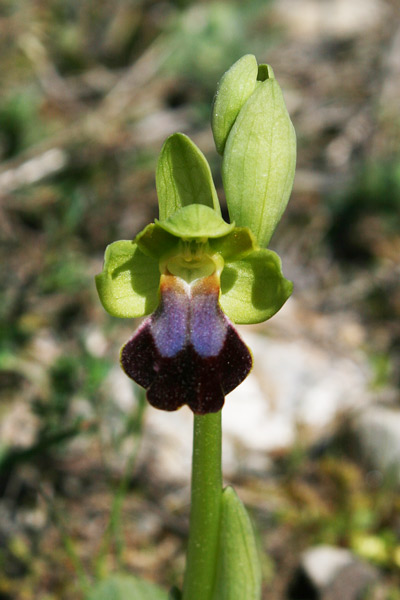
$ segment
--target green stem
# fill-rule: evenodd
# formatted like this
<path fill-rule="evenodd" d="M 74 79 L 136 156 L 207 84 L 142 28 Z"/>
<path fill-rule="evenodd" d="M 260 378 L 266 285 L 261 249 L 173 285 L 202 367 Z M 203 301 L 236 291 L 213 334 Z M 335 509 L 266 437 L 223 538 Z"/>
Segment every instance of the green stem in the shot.
<path fill-rule="evenodd" d="M 186 568 L 183 591 L 183 600 L 210 600 L 213 589 L 216 568 L 220 514 L 222 487 L 221 452 L 221 412 L 208 414 L 203 416 L 195 415 L 194 420 L 192 474 L 192 483 L 190 525 Z"/>

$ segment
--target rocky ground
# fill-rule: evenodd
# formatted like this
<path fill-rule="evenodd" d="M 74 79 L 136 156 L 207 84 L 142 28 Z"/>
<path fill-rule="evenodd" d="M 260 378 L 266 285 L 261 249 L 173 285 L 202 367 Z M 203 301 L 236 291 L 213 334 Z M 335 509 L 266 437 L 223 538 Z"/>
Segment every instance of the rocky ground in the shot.
<path fill-rule="evenodd" d="M 142 395 L 118 368 L 118 351 L 137 323 L 108 318 L 97 300 L 92 277 L 101 270 L 104 246 L 117 239 L 128 239 L 158 215 L 153 172 L 164 137 L 177 130 L 188 133 L 208 156 L 221 195 L 219 168 L 208 123 L 210 102 L 219 76 L 238 57 L 248 51 L 274 66 L 298 135 L 298 165 L 292 201 L 270 245 L 281 255 L 285 275 L 294 281 L 294 294 L 272 322 L 240 329 L 254 356 L 254 368 L 248 379 L 227 398 L 223 414 L 225 480 L 233 484 L 251 512 L 263 557 L 265 600 L 358 600 L 399 600 L 400 577 L 400 411 L 399 406 L 400 360 L 400 194 L 398 97 L 400 93 L 400 20 L 395 0 L 282 0 L 250 3 L 102 2 L 94 12 L 89 1 L 67 6 L 54 0 L 34 3 L 13 0 L 0 9 L 0 64 L 3 92 L 0 98 L 0 231 L 2 300 L 0 310 L 0 599 L 8 600 L 80 599 L 91 582 L 116 569 L 134 573 L 168 587 L 181 582 L 188 523 L 191 446 L 191 414 L 185 408 L 171 415 L 146 407 Z"/>

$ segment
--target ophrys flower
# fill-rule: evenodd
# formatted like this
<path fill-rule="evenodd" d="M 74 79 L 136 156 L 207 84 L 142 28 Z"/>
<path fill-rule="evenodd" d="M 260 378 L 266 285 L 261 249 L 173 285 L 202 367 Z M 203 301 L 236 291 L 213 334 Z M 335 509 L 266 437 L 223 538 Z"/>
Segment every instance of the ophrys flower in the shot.
<path fill-rule="evenodd" d="M 291 294 L 292 284 L 282 276 L 280 258 L 266 246 L 287 203 L 293 178 L 295 150 L 294 133 L 278 86 L 269 67 L 265 65 L 258 67 L 254 57 L 249 55 L 237 62 L 221 81 L 214 106 L 213 129 L 218 151 L 223 154 L 223 176 L 229 213 L 241 226 L 224 221 L 208 163 L 198 148 L 184 134 L 175 134 L 166 141 L 160 155 L 156 179 L 161 219 L 147 226 L 133 241 L 125 240 L 111 244 L 106 251 L 103 271 L 96 279 L 99 295 L 106 310 L 114 316 L 132 318 L 150 315 L 121 351 L 121 364 L 127 375 L 146 388 L 148 401 L 157 408 L 173 411 L 186 403 L 197 414 L 216 412 L 222 408 L 225 396 L 247 376 L 252 364 L 251 355 L 232 323 L 257 323 L 272 317 Z"/>

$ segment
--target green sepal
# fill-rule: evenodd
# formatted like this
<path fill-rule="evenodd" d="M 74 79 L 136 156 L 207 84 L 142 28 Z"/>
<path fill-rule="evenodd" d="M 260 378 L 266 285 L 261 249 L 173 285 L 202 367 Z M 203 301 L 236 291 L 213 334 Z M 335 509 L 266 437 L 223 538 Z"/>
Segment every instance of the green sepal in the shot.
<path fill-rule="evenodd" d="M 193 204 L 198 204 L 210 207 L 219 214 L 221 214 L 219 202 L 208 162 L 202 153 L 186 134 L 176 133 L 168 137 L 162 148 L 158 161 L 156 173 L 156 183 L 159 206 L 159 216 L 162 221 L 168 218 L 181 208 Z"/>
<path fill-rule="evenodd" d="M 269 78 L 258 84 L 255 90 L 240 111 L 226 142 L 222 167 L 223 181 L 230 218 L 235 221 L 237 226 L 248 226 L 253 231 L 260 246 L 267 246 L 274 231 L 285 209 L 291 192 L 294 176 L 296 156 L 296 139 L 294 129 L 289 117 L 279 85 L 274 78 Z"/>
<path fill-rule="evenodd" d="M 134 242 L 126 240 L 111 243 L 106 249 L 103 269 L 102 273 L 96 276 L 96 286 L 102 305 L 114 317 L 132 318 L 141 317 L 154 311 L 158 304 L 159 297 L 158 293 L 160 276 L 158 262 L 152 258 L 144 254 Z"/>
<path fill-rule="evenodd" d="M 252 233 L 249 228 L 240 228 L 236 227 L 229 233 L 222 237 L 210 240 L 209 245 L 212 253 L 217 252 L 221 254 L 225 261 L 229 261 L 236 260 L 259 248 Z"/>
<path fill-rule="evenodd" d="M 261 600 L 261 568 L 252 526 L 249 517 L 243 504 L 231 486 L 223 490 L 221 502 L 221 515 L 219 539 L 219 546 L 215 584 L 211 600 Z"/>
<path fill-rule="evenodd" d="M 169 597 L 166 591 L 151 583 L 133 576 L 123 575 L 114 575 L 100 582 L 93 587 L 86 600 L 168 600 Z"/>
<path fill-rule="evenodd" d="M 215 238 L 221 237 L 231 232 L 235 228 L 235 223 L 227 224 L 217 212 L 210 207 L 199 204 L 191 204 L 191 205 L 183 207 L 166 220 L 156 221 L 156 225 L 162 228 L 169 233 L 184 240 Z"/>
<path fill-rule="evenodd" d="M 281 260 L 275 252 L 265 249 L 260 249 L 237 261 L 225 264 L 221 277 L 221 289 L 220 304 L 224 312 L 234 323 L 243 324 L 259 323 L 271 318 L 282 306 L 291 294 L 293 287 L 292 282 L 284 278 L 281 268 Z"/>
<path fill-rule="evenodd" d="M 253 92 L 255 88 L 258 69 L 257 62 L 255 56 L 248 54 L 239 59 L 223 76 L 219 82 L 213 104 L 211 124 L 215 143 L 218 153 L 222 155 L 228 135 L 243 105 Z"/>

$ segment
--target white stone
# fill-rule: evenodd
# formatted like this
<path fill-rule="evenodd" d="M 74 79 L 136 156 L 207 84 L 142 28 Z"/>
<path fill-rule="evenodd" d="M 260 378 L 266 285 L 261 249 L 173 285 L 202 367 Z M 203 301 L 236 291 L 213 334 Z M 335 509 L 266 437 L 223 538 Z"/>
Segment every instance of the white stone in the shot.
<path fill-rule="evenodd" d="M 302 558 L 302 567 L 316 587 L 323 588 L 329 585 L 336 577 L 340 570 L 354 562 L 354 557 L 350 551 L 345 549 L 326 545 L 320 545 L 312 548 L 306 551 Z"/>
<path fill-rule="evenodd" d="M 104 391 L 105 397 L 109 398 L 122 412 L 130 412 L 136 405 L 136 399 L 132 382 L 122 370 L 120 366 L 117 365 L 111 369 L 102 386 L 102 391 Z"/>
<path fill-rule="evenodd" d="M 380 406 L 373 406 L 360 413 L 355 424 L 355 429 L 356 441 L 359 445 L 362 453 L 371 466 L 385 474 L 389 474 L 397 484 L 400 483 L 400 410 L 393 409 Z"/>
<path fill-rule="evenodd" d="M 283 24 L 287 26 L 292 36 L 299 38 L 305 38 L 310 41 L 328 36 L 340 38 L 364 34 L 369 30 L 378 27 L 386 13 L 385 4 L 380 0 L 301 0 L 280 0 L 273 8 L 274 13 Z"/>
<path fill-rule="evenodd" d="M 169 413 L 149 407 L 145 417 L 143 438 L 139 454 L 139 462 L 144 461 L 150 468 L 155 477 L 163 480 L 176 481 L 184 483 L 189 483 L 191 467 L 192 427 L 193 415 L 186 406 L 177 411 Z"/>
<path fill-rule="evenodd" d="M 108 348 L 108 342 L 104 334 L 99 327 L 93 327 L 87 329 L 85 333 L 84 340 L 85 346 L 88 351 L 91 355 L 99 358 L 103 357 L 106 353 Z"/>
<path fill-rule="evenodd" d="M 35 442 L 39 426 L 39 420 L 37 416 L 33 414 L 28 403 L 16 400 L 0 422 L 0 445 L 3 449 L 8 446 L 13 446 L 21 448 L 28 448 Z"/>

